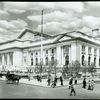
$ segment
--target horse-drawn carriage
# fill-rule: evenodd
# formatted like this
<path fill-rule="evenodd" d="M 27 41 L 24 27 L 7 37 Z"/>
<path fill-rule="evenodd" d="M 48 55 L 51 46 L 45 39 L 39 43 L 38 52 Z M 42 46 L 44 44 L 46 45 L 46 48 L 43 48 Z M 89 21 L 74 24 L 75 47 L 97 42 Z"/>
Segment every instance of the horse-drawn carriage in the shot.
<path fill-rule="evenodd" d="M 19 79 L 20 81 L 21 76 L 13 74 L 7 74 L 6 77 L 7 80 L 5 81 L 8 83 L 14 83 L 19 84 Z"/>

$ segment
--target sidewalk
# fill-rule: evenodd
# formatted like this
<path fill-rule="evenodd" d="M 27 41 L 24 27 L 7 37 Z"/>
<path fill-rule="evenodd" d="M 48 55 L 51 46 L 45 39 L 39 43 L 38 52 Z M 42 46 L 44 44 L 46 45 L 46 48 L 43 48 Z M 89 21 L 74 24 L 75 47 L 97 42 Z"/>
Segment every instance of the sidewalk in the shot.
<path fill-rule="evenodd" d="M 21 78 L 19 81 L 19 83 L 33 85 L 38 86 L 47 87 L 51 88 L 51 86 L 47 86 L 47 79 L 42 79 L 42 82 L 38 82 L 37 79 L 31 79 L 29 82 L 28 79 Z M 68 80 L 64 80 L 63 85 L 64 86 L 68 86 L 69 85 L 69 81 Z M 84 79 L 78 79 L 77 82 L 77 84 L 82 84 L 83 80 Z M 56 88 L 57 87 L 62 87 L 60 84 L 60 80 L 59 82 L 58 80 Z M 100 81 L 100 78 L 94 78 L 94 80 L 95 82 Z M 6 80 L 5 77 L 1 77 L 3 78 L 0 78 L 0 80 Z M 87 79 L 87 83 L 88 81 L 90 79 Z"/>

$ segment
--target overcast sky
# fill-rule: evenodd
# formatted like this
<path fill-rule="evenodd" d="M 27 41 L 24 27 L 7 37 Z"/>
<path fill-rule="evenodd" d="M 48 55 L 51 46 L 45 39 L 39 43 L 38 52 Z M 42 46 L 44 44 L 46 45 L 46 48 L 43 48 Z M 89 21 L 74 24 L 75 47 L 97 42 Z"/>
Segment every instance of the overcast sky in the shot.
<path fill-rule="evenodd" d="M 0 2 L 0 35 L 4 35 L 8 38 L 12 36 L 8 34 L 13 34 L 15 35 L 20 33 L 23 29 L 28 28 L 33 29 L 31 30 L 39 31 L 40 33 L 41 15 L 41 10 L 44 10 L 44 25 L 43 23 L 44 29 L 44 33 L 49 34 L 57 34 L 66 32 L 70 31 L 77 30 L 84 32 L 87 34 L 93 29 L 98 28 L 100 27 L 100 2 L 95 2 L 96 1 L 92 2 Z"/>

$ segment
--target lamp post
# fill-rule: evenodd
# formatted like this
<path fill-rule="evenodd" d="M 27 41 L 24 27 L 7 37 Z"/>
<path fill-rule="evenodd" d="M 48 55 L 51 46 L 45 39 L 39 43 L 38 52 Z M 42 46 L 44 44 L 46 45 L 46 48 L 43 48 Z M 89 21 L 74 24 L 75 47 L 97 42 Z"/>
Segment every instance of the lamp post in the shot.
<path fill-rule="evenodd" d="M 40 76 L 42 72 L 43 60 L 43 42 L 42 44 L 43 38 L 43 9 L 41 12 L 41 54 L 40 67 Z"/>

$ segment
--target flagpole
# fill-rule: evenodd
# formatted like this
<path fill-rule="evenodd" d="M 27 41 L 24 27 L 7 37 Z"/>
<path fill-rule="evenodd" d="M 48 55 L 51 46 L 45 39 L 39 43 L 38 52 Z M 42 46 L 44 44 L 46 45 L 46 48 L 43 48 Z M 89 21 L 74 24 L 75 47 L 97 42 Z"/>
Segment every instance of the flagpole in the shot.
<path fill-rule="evenodd" d="M 43 59 L 43 45 L 42 40 L 43 42 L 43 9 L 41 12 L 41 69 L 42 71 Z"/>

